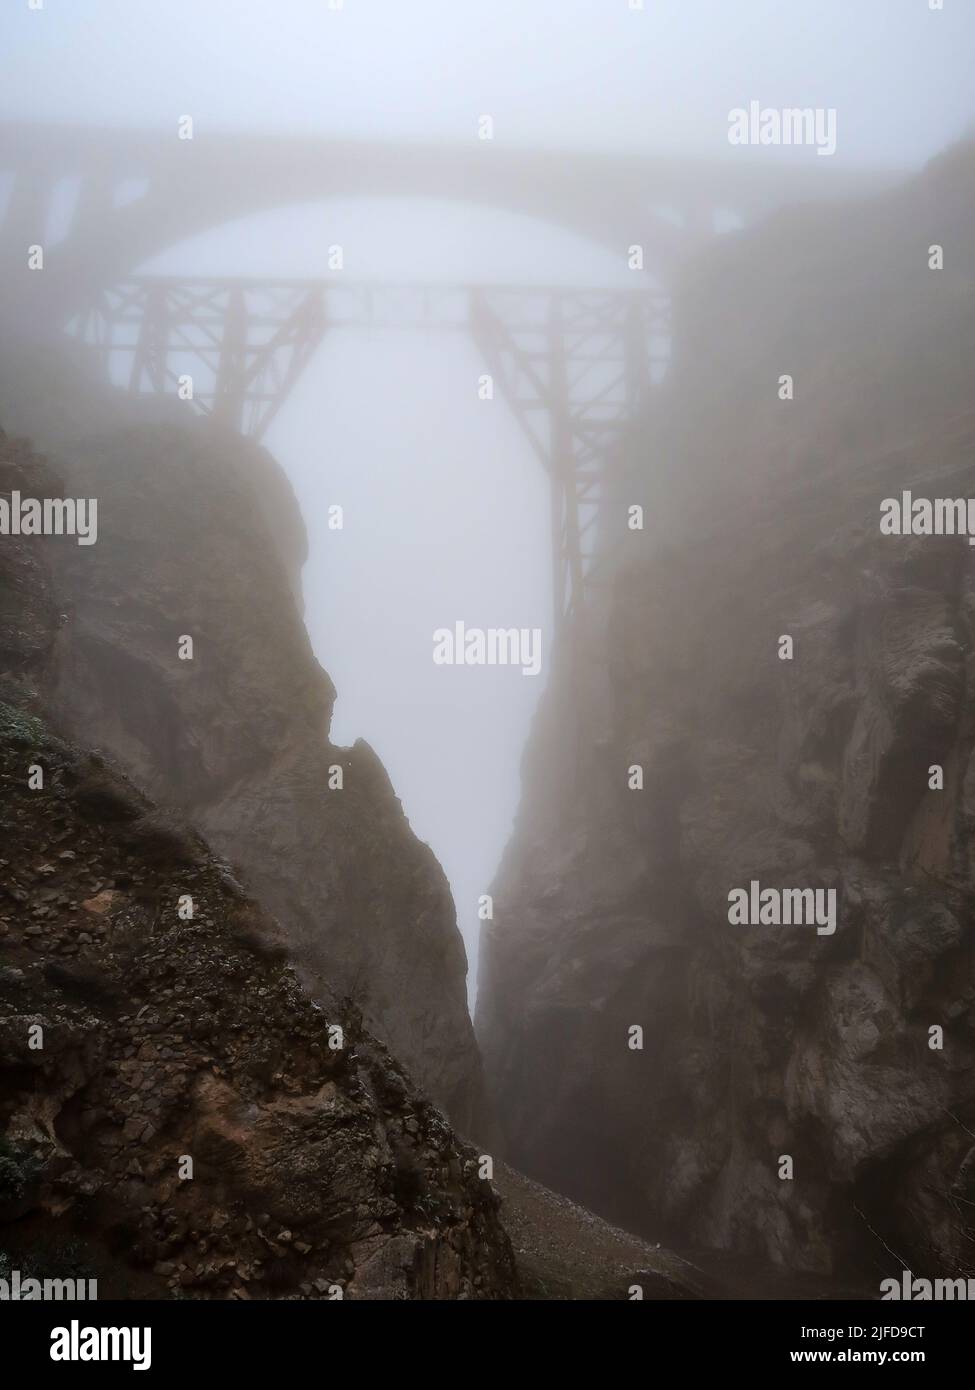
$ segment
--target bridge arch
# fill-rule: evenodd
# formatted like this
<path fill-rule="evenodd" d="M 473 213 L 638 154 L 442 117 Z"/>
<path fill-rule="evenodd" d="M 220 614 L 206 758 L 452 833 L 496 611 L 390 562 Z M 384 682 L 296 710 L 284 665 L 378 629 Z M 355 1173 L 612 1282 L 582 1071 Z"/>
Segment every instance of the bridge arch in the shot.
<path fill-rule="evenodd" d="M 82 340 L 100 342 L 106 356 L 119 349 L 118 328 L 135 328 L 124 349 L 131 354 L 131 388 L 165 391 L 172 385 L 174 352 L 192 350 L 213 370 L 207 407 L 240 427 L 247 399 L 271 402 L 254 416 L 258 435 L 335 318 L 336 286 L 327 281 L 265 284 L 277 302 L 255 338 L 254 287 L 240 281 L 148 281 L 131 271 L 175 244 L 270 209 L 342 197 L 437 198 L 508 211 L 569 229 L 626 261 L 628 247 L 637 243 L 667 281 L 681 256 L 712 232 L 719 210 L 745 219 L 816 183 L 809 170 L 771 168 L 729 157 L 701 166 L 668 159 L 518 149 L 474 138 L 462 146 L 200 133 L 186 141 L 165 133 L 0 126 L 0 171 L 12 172 L 12 185 L 0 229 L 0 261 L 14 314 L 42 335 L 72 317 Z M 562 284 L 541 288 L 542 316 L 525 319 L 531 291 L 467 286 L 453 287 L 464 296 L 467 325 L 552 480 L 552 525 L 557 619 L 581 604 L 587 561 L 581 537 L 594 520 L 600 463 L 615 445 L 651 380 L 648 343 L 663 336 L 664 305 L 646 291 L 584 291 Z M 39 277 L 26 267 L 26 248 L 39 241 L 52 200 L 66 180 L 77 188 L 74 216 Z M 344 284 L 372 316 L 381 289 Z M 426 314 L 431 291 L 409 286 Z M 833 194 L 843 181 L 829 177 Z"/>
<path fill-rule="evenodd" d="M 179 140 L 176 132 L 77 129 L 10 124 L 0 125 L 0 170 L 13 178 L 0 231 L 0 255 L 8 288 L 22 301 L 29 292 L 36 312 L 42 293 L 53 311 L 75 309 L 100 286 L 115 281 L 164 248 L 231 218 L 319 196 L 450 196 L 472 204 L 520 212 L 559 223 L 623 254 L 634 241 L 652 245 L 656 257 L 671 268 L 712 230 L 715 211 L 722 208 L 747 221 L 795 198 L 830 197 L 863 190 L 869 175 L 822 169 L 823 161 L 803 166 L 773 166 L 732 156 L 698 164 L 663 158 L 520 149 L 474 138 L 462 146 L 198 132 L 193 140 Z M 55 185 L 69 175 L 80 179 L 76 218 L 67 237 L 45 271 L 43 286 L 27 286 L 26 247 L 38 242 Z M 143 195 L 120 201 L 119 189 L 144 185 Z M 656 213 L 664 207 L 677 212 L 681 225 Z"/>

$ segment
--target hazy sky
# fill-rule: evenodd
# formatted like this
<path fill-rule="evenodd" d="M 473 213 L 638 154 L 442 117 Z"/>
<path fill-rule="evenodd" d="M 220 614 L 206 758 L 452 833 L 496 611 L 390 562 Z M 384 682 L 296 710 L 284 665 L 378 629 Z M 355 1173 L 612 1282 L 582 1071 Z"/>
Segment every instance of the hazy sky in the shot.
<path fill-rule="evenodd" d="M 211 129 L 302 130 L 400 140 L 472 141 L 481 113 L 494 117 L 496 141 L 564 148 L 629 149 L 727 157 L 727 112 L 747 102 L 837 108 L 837 163 L 914 167 L 968 128 L 975 114 L 975 0 L 946 0 L 943 12 L 931 12 L 927 0 L 646 0 L 643 12 L 623 0 L 347 0 L 336 10 L 325 0 L 46 0 L 37 12 L 24 0 L 5 0 L 0 18 L 0 117 L 149 126 L 170 133 L 179 114 L 193 115 L 197 140 Z M 463 618 L 469 625 L 551 628 L 546 480 L 502 401 L 478 402 L 475 383 L 482 366 L 469 340 L 453 335 L 334 333 L 328 338 L 266 440 L 294 481 L 312 540 L 305 587 L 308 626 L 320 658 L 339 688 L 334 734 L 342 742 L 364 735 L 384 759 L 416 831 L 432 845 L 451 877 L 472 965 L 476 958 L 475 896 L 487 890 L 518 796 L 518 761 L 542 682 L 515 671 L 434 667 L 431 630 Z M 150 267 L 216 274 L 319 275 L 325 271 L 325 246 L 341 242 L 365 278 L 622 282 L 624 270 L 608 251 L 526 218 L 448 203 L 335 202 L 270 211 L 170 250 Z M 325 508 L 336 501 L 346 508 L 344 532 L 325 529 Z"/>
<path fill-rule="evenodd" d="M 645 0 L 644 11 L 632 11 L 629 0 L 347 0 L 334 11 L 327 0 L 43 0 L 43 11 L 29 11 L 29 0 L 4 0 L 4 68 L 0 108 L 6 114 L 170 124 L 175 109 L 194 113 L 200 125 L 270 129 L 316 128 L 336 133 L 468 139 L 473 113 L 491 110 L 505 139 L 546 144 L 708 150 L 728 111 L 753 97 L 769 105 L 834 105 L 843 114 L 842 158 L 914 163 L 962 129 L 973 117 L 971 74 L 975 9 L 970 0 L 944 0 L 943 12 L 931 13 L 927 0 Z"/>

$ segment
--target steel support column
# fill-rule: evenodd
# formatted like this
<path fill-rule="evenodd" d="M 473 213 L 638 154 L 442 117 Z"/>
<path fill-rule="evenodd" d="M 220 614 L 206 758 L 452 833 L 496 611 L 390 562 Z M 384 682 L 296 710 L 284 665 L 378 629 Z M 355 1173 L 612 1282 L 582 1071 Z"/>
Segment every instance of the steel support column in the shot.
<path fill-rule="evenodd" d="M 73 334 L 101 352 L 117 380 L 119 363 L 128 363 L 129 391 L 161 394 L 174 388 L 182 375 L 193 375 L 195 406 L 249 436 L 260 440 L 320 343 L 326 328 L 442 328 L 470 332 L 503 396 L 550 478 L 553 600 L 557 628 L 583 606 L 608 466 L 626 431 L 638 417 L 655 362 L 665 354 L 667 304 L 664 296 L 647 290 L 583 290 L 568 288 L 373 285 L 342 281 L 183 280 L 142 277 L 105 290 L 94 307 L 73 321 Z"/>

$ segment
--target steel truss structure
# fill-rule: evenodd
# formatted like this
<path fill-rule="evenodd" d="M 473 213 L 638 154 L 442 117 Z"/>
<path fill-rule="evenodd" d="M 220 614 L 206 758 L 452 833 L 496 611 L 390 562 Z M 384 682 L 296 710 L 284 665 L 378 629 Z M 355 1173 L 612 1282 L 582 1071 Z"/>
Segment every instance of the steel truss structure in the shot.
<path fill-rule="evenodd" d="M 195 407 L 260 441 L 328 330 L 441 328 L 470 333 L 485 361 L 491 386 L 507 401 L 550 479 L 554 603 L 557 625 L 582 606 L 595 547 L 595 531 L 609 463 L 665 361 L 669 345 L 668 297 L 655 291 L 521 286 L 388 285 L 327 280 L 270 280 L 136 277 L 104 290 L 87 311 L 73 318 L 68 331 L 101 354 L 107 376 L 135 393 L 185 393 L 190 379 Z"/>

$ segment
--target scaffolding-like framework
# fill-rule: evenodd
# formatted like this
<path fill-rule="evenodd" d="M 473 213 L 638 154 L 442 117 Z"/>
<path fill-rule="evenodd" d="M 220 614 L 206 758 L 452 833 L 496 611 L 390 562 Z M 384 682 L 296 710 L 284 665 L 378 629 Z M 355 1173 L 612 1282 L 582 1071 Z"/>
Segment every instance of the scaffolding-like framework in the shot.
<path fill-rule="evenodd" d="M 136 277 L 104 290 L 94 304 L 70 323 L 69 332 L 102 354 L 106 374 L 135 393 L 190 393 L 197 409 L 260 441 L 329 329 L 346 328 L 434 328 L 469 332 L 483 357 L 494 389 L 507 401 L 550 479 L 554 605 L 557 626 L 582 606 L 595 546 L 595 533 L 608 465 L 667 356 L 669 333 L 668 297 L 656 291 L 519 286 L 388 285 L 346 281 Z"/>

